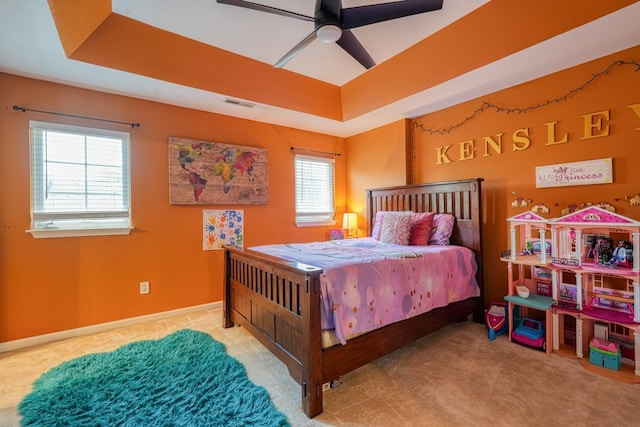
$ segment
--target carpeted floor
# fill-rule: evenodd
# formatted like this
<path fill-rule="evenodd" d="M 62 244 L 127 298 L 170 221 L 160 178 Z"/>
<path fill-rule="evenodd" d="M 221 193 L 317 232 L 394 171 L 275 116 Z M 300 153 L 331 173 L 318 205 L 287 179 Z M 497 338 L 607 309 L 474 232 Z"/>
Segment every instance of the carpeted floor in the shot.
<path fill-rule="evenodd" d="M 489 342 L 484 326 L 469 322 L 451 325 L 440 331 L 345 376 L 342 385 L 325 393 L 325 412 L 311 421 L 299 411 L 300 388 L 289 376 L 285 367 L 242 328 L 222 329 L 220 310 L 217 309 L 50 344 L 31 349 L 0 355 L 0 426 L 18 426 L 16 406 L 30 390 L 32 382 L 44 372 L 62 362 L 86 353 L 111 350 L 131 341 L 159 338 L 182 328 L 202 330 L 226 345 L 228 353 L 243 363 L 251 381 L 267 388 L 276 407 L 286 415 L 293 426 L 516 426 L 598 426 L 602 425 L 635 426 L 640 424 L 640 385 L 623 384 L 597 375 L 584 369 L 577 360 L 540 352 L 510 343 L 504 335 Z"/>

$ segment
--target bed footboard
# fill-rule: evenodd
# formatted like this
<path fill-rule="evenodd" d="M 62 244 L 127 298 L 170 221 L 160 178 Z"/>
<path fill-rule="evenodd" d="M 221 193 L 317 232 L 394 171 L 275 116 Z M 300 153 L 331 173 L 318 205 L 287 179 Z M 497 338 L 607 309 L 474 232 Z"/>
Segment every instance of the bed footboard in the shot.
<path fill-rule="evenodd" d="M 294 262 L 289 262 L 255 252 L 227 246 L 225 250 L 225 267 L 226 273 L 223 300 L 223 326 L 242 325 L 283 362 L 287 367 L 292 378 L 300 384 L 302 389 L 302 408 L 307 416 L 312 417 L 322 412 L 322 353 L 320 331 L 320 276 L 322 269 Z"/>

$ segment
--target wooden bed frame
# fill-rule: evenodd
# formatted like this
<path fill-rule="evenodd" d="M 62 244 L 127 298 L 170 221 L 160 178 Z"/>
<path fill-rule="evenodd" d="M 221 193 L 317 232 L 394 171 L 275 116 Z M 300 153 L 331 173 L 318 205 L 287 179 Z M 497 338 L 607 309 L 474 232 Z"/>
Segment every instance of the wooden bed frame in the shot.
<path fill-rule="evenodd" d="M 321 343 L 320 284 L 322 269 L 230 246 L 225 248 L 225 285 L 223 299 L 223 326 L 242 325 L 286 365 L 290 374 L 301 386 L 303 411 L 310 419 L 323 411 L 323 384 L 381 357 L 453 322 L 465 319 L 471 314 L 476 322 L 484 322 L 482 255 L 481 178 L 457 181 L 392 187 L 367 190 L 368 236 L 379 210 L 451 213 L 457 218 L 450 243 L 471 248 L 475 253 L 478 266 L 477 280 L 481 291 L 480 297 L 470 298 L 370 332 L 350 340 L 345 344 L 323 349 Z"/>

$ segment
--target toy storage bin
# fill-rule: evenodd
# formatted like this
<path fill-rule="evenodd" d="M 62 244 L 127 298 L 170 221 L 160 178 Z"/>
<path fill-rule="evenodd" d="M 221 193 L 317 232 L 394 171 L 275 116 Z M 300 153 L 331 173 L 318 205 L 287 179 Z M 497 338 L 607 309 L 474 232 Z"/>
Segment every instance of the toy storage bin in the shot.
<path fill-rule="evenodd" d="M 619 344 L 609 341 L 593 338 L 591 341 L 589 346 L 590 350 L 590 355 L 589 360 L 592 364 L 614 370 L 619 370 L 621 365 L 621 352 Z"/>
<path fill-rule="evenodd" d="M 499 335 L 505 332 L 508 328 L 506 312 L 506 304 L 501 302 L 493 302 L 488 310 L 485 310 L 485 320 L 488 331 L 488 336 L 489 340 L 494 340 Z"/>

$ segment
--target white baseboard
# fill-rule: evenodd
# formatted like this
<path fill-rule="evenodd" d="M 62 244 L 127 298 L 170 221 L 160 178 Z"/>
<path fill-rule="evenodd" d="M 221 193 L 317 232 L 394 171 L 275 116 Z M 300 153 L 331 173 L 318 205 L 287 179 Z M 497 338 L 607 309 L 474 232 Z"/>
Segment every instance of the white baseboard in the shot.
<path fill-rule="evenodd" d="M 27 338 L 4 342 L 0 343 L 0 353 L 16 350 L 80 336 L 92 334 L 123 327 L 135 325 L 148 322 L 210 309 L 219 308 L 222 306 L 222 302 L 217 302 L 205 304 L 173 310 L 125 319 L 99 324 L 51 333 Z"/>

